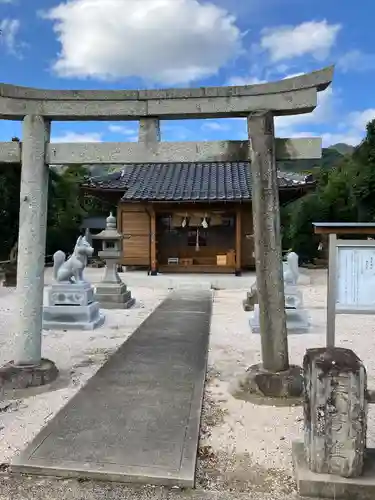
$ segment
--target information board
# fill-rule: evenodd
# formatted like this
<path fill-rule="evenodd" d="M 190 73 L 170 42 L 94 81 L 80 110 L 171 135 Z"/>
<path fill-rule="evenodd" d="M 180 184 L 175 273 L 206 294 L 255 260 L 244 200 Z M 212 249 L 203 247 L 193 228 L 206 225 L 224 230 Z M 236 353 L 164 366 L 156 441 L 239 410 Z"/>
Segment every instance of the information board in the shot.
<path fill-rule="evenodd" d="M 340 243 L 336 248 L 337 254 L 337 268 L 336 292 L 336 313 L 375 313 L 375 242 L 358 242 L 357 246 L 353 241 L 346 245 L 342 239 Z"/>

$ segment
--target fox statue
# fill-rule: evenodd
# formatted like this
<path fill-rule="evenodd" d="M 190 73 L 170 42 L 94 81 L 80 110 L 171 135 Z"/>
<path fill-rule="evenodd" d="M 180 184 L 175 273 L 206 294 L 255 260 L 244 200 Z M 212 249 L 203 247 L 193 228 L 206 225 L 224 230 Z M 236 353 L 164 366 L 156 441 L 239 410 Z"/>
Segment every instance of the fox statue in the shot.
<path fill-rule="evenodd" d="M 53 256 L 54 265 L 53 268 L 54 277 L 57 282 L 84 283 L 83 272 L 87 264 L 88 258 L 92 256 L 94 250 L 84 235 L 78 238 L 72 255 L 66 260 L 66 254 L 60 250 L 56 252 Z"/>
<path fill-rule="evenodd" d="M 284 279 L 284 283 L 287 285 L 296 285 L 298 280 L 299 275 L 298 256 L 295 252 L 291 251 L 287 256 L 286 262 L 284 266 L 284 273 L 283 271 Z"/>

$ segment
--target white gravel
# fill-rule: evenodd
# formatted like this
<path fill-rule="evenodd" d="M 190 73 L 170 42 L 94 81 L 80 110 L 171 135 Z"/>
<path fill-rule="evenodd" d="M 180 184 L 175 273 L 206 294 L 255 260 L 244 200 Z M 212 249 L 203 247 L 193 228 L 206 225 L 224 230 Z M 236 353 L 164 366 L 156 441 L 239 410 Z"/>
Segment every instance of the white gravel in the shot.
<path fill-rule="evenodd" d="M 204 488 L 231 491 L 257 491 L 269 494 L 292 492 L 294 488 L 292 482 L 286 486 L 292 475 L 291 446 L 293 440 L 302 438 L 302 408 L 260 406 L 234 399 L 228 391 L 229 384 L 249 366 L 260 361 L 260 336 L 251 333 L 248 321 L 251 313 L 243 311 L 242 304 L 245 294 L 243 290 L 215 290 L 213 294 L 214 300 L 209 357 L 209 373 L 207 382 L 200 448 L 204 455 L 198 468 L 198 481 Z M 132 287 L 132 293 L 137 299 L 136 307 L 127 311 L 106 311 L 107 318 L 105 326 L 93 332 L 46 332 L 43 337 L 43 355 L 55 361 L 62 372 L 56 390 L 13 401 L 6 411 L 1 410 L 5 403 L 0 403 L 0 463 L 8 463 L 36 434 L 98 369 L 108 357 L 137 327 L 152 311 L 168 293 L 167 289 Z M 312 329 L 310 334 L 289 336 L 290 363 L 301 364 L 306 348 L 325 346 L 326 271 L 310 271 L 311 280 L 305 280 L 301 286 L 305 305 L 311 317 Z M 339 315 L 337 319 L 337 345 L 353 349 L 363 360 L 367 368 L 370 388 L 375 388 L 375 321 L 373 317 L 363 315 Z M 13 347 L 13 335 L 17 311 L 13 290 L 0 288 L 0 364 L 12 359 Z M 375 445 L 375 411 L 370 407 L 368 441 L 370 446 Z"/>
<path fill-rule="evenodd" d="M 234 399 L 228 391 L 228 385 L 237 375 L 241 375 L 247 367 L 261 361 L 259 335 L 252 334 L 248 322 L 251 312 L 244 312 L 242 308 L 243 293 L 239 291 L 222 290 L 215 292 L 210 344 L 209 361 L 210 371 L 217 375 L 210 378 L 206 390 L 209 397 L 224 413 L 222 423 L 211 428 L 210 435 L 202 440 L 202 445 L 210 446 L 214 453 L 225 453 L 229 456 L 246 457 L 256 467 L 271 470 L 282 470 L 287 474 L 292 474 L 291 445 L 293 440 L 302 439 L 303 416 L 301 407 L 273 407 L 256 405 Z M 288 336 L 290 363 L 301 365 L 306 348 L 325 346 L 326 307 L 326 270 L 310 271 L 311 283 L 300 288 L 303 293 L 305 307 L 310 315 L 312 323 L 311 333 L 302 335 L 292 335 Z M 336 345 L 352 349 L 364 361 L 368 374 L 369 388 L 375 388 L 375 318 L 370 315 L 338 315 L 336 321 Z M 369 447 L 375 443 L 375 410 L 370 406 L 368 437 Z"/>
<path fill-rule="evenodd" d="M 0 464 L 9 463 L 13 457 L 21 451 L 45 425 L 75 394 L 96 372 L 113 352 L 125 341 L 168 294 L 168 290 L 143 288 L 135 288 L 130 291 L 136 299 L 136 305 L 128 310 L 104 310 L 106 317 L 105 325 L 97 330 L 88 332 L 76 331 L 54 331 L 44 332 L 42 344 L 43 356 L 54 361 L 60 370 L 60 375 L 56 385 L 56 390 L 45 392 L 11 401 L 0 401 Z M 12 359 L 14 352 L 14 335 L 17 313 L 14 289 L 0 287 L 0 365 Z"/>

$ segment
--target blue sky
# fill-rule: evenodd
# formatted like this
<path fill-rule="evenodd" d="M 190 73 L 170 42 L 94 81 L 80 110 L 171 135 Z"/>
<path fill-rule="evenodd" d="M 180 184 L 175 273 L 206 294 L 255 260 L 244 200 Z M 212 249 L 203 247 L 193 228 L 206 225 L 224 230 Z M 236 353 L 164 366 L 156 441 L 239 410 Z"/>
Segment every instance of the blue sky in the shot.
<path fill-rule="evenodd" d="M 321 68 L 333 63 L 336 67 L 333 85 L 319 96 L 319 106 L 313 114 L 275 119 L 277 135 L 283 137 L 321 135 L 325 146 L 340 142 L 356 145 L 364 135 L 366 123 L 375 117 L 375 95 L 372 88 L 375 77 L 375 53 L 371 44 L 375 6 L 368 2 L 366 8 L 359 8 L 357 3 L 319 0 L 53 0 L 0 0 L 0 29 L 1 82 L 43 88 L 161 88 L 181 86 L 197 86 L 249 84 L 276 80 Z M 162 140 L 218 140 L 247 138 L 244 119 L 226 120 L 190 120 L 162 123 Z M 78 123 L 53 123 L 52 140 L 65 142 L 137 140 L 137 123 L 76 122 Z M 12 136 L 22 134 L 19 122 L 0 121 L 0 140 L 9 140 Z"/>

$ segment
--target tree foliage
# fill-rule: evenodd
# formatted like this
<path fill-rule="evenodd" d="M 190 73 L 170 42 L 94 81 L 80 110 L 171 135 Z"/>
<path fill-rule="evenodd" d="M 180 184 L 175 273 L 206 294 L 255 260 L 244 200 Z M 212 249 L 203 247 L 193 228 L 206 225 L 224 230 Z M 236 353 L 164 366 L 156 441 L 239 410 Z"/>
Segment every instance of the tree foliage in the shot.
<path fill-rule="evenodd" d="M 283 242 L 284 247 L 292 248 L 306 261 L 311 260 L 317 256 L 319 240 L 314 234 L 312 222 L 375 222 L 375 119 L 367 125 L 365 138 L 360 145 L 356 147 L 352 153 L 343 157 L 340 163 L 330 169 L 324 168 L 320 169 L 317 176 L 317 186 L 316 191 L 287 206 L 282 213 L 283 224 L 285 228 Z"/>
<path fill-rule="evenodd" d="M 21 170 L 20 165 L 16 165 L 0 164 L 0 225 L 2 237 L 1 238 L 2 243 L 0 247 L 0 260 L 7 260 L 11 249 L 17 240 L 18 234 L 18 225 L 20 198 L 20 174 Z"/>
<path fill-rule="evenodd" d="M 49 168 L 49 182 L 47 228 L 46 255 L 52 255 L 58 248 L 66 252 L 71 252 L 80 230 L 83 219 L 92 214 L 101 214 L 106 208 L 103 203 L 94 198 L 85 201 L 80 185 L 89 173 L 85 167 L 77 166 L 57 170 L 53 168 Z M 0 254 L 0 260 L 8 260 L 10 252 L 18 237 L 18 226 L 20 199 L 20 183 L 21 165 L 11 166 L 2 164 L 0 168 L 0 225 L 2 232 L 2 244 Z"/>

